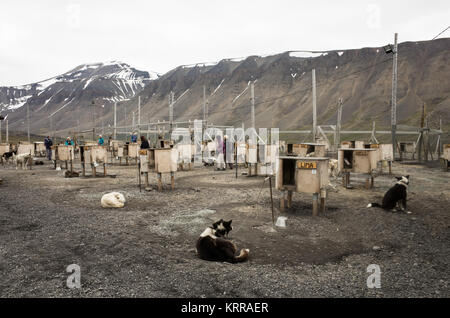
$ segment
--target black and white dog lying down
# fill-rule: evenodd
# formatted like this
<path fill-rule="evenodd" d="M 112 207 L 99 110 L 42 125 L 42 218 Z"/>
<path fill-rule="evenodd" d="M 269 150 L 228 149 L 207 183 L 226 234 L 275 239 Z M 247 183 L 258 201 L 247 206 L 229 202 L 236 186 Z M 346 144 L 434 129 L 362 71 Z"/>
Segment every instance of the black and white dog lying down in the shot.
<path fill-rule="evenodd" d="M 382 204 L 375 203 L 371 203 L 366 207 L 380 207 L 386 210 L 395 210 L 398 203 L 400 210 L 409 214 L 412 212 L 407 211 L 407 191 L 409 183 L 409 174 L 408 176 L 396 177 L 397 183 L 387 191 L 383 198 Z"/>
<path fill-rule="evenodd" d="M 232 263 L 243 262 L 247 260 L 249 255 L 249 249 L 241 249 L 239 255 L 236 255 L 237 247 L 229 240 L 225 238 L 232 229 L 231 224 L 232 220 L 227 222 L 221 219 L 208 228 L 202 233 L 197 241 L 196 247 L 199 258 L 210 261 L 223 261 Z"/>

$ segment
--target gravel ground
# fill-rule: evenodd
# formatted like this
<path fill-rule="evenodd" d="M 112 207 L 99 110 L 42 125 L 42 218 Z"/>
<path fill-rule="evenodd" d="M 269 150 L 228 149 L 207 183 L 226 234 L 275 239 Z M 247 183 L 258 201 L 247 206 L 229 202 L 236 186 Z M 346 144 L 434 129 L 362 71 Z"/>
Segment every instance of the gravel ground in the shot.
<path fill-rule="evenodd" d="M 282 214 L 288 218 L 286 228 L 273 228 L 268 183 L 261 177 L 234 176 L 234 171 L 219 172 L 209 168 L 196 168 L 192 171 L 176 172 L 174 192 L 170 190 L 168 175 L 164 177 L 165 189 L 162 193 L 155 190 L 156 174 L 149 174 L 153 190 L 140 192 L 137 183 L 137 173 L 134 166 L 108 166 L 108 172 L 117 178 L 64 178 L 63 171 L 54 171 L 48 163 L 28 171 L 0 167 L 0 178 L 4 179 L 0 187 L 0 297 L 296 297 L 450 297 L 448 283 L 450 268 L 449 174 L 442 172 L 436 165 L 424 166 L 394 163 L 393 173 L 411 175 L 408 205 L 413 214 L 390 213 L 377 208 L 365 209 L 368 202 L 380 202 L 384 193 L 393 183 L 393 176 L 381 175 L 375 179 L 375 189 L 365 190 L 363 176 L 352 176 L 353 190 L 344 189 L 339 179 L 333 181 L 337 188 L 329 192 L 327 213 L 315 218 L 311 217 L 312 199 L 310 195 L 294 193 L 293 207 Z M 195 244 L 198 235 L 209 225 L 220 218 L 233 219 L 233 230 L 229 235 L 239 248 L 250 248 L 249 262 L 235 264 L 202 261 L 196 257 Z M 123 209 L 104 209 L 99 205 L 102 194 L 118 190 L 128 199 Z M 68 289 L 66 267 L 77 263 L 81 268 L 81 289 Z M 381 289 L 369 289 L 366 284 L 369 264 L 378 264 L 381 269 Z M 274 190 L 276 217 L 281 215 L 278 209 L 279 192 Z"/>

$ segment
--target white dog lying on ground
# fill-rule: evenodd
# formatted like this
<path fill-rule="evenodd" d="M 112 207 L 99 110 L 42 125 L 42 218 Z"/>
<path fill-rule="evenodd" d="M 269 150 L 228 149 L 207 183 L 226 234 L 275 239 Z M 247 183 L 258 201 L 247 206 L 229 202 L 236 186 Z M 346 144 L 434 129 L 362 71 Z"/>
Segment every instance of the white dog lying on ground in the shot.
<path fill-rule="evenodd" d="M 113 193 L 108 193 L 102 196 L 101 203 L 102 207 L 107 208 L 120 208 L 124 207 L 124 203 L 126 202 L 124 195 L 120 193 L 116 192 L 111 192 Z"/>

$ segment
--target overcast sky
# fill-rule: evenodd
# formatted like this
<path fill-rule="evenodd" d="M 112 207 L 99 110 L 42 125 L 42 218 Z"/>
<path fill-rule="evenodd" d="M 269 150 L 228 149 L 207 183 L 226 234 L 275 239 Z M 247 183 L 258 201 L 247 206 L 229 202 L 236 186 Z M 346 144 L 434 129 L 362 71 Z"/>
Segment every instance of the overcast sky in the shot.
<path fill-rule="evenodd" d="M 40 0 L 36 1 L 2 0 L 0 6 L 0 86 L 28 84 L 61 74 L 81 64 L 117 60 L 127 63 L 139 69 L 164 73 L 180 65 L 220 60 L 224 58 L 277 53 L 289 50 L 321 50 L 344 49 L 381 46 L 393 42 L 393 33 L 399 32 L 399 42 L 429 40 L 450 25 L 450 0 L 388 1 L 373 1 L 270 0 L 167 0 L 151 1 L 128 0 L 124 1 L 104 0 Z M 440 37 L 450 37 L 449 30 Z"/>

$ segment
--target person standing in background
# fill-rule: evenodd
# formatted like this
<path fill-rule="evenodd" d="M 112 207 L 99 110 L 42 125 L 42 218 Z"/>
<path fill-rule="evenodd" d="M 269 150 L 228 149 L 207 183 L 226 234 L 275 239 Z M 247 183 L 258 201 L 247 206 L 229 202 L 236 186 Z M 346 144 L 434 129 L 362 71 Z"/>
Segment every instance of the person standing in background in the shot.
<path fill-rule="evenodd" d="M 44 143 L 46 150 L 46 155 L 48 160 L 51 160 L 52 153 L 52 149 L 51 148 L 53 144 L 53 143 L 50 137 L 48 136 L 44 139 Z"/>
<path fill-rule="evenodd" d="M 99 134 L 98 145 L 103 146 L 104 144 L 104 140 L 101 134 L 100 136 Z"/>
<path fill-rule="evenodd" d="M 140 149 L 149 149 L 150 147 L 149 143 L 145 136 L 142 135 L 141 138 L 141 142 Z"/>
<path fill-rule="evenodd" d="M 74 142 L 70 139 L 72 138 L 68 137 L 67 138 L 65 142 L 66 147 L 68 145 L 74 145 Z"/>
<path fill-rule="evenodd" d="M 132 143 L 136 143 L 137 141 L 137 136 L 136 132 L 133 132 L 132 136 L 131 137 L 131 141 Z"/>

